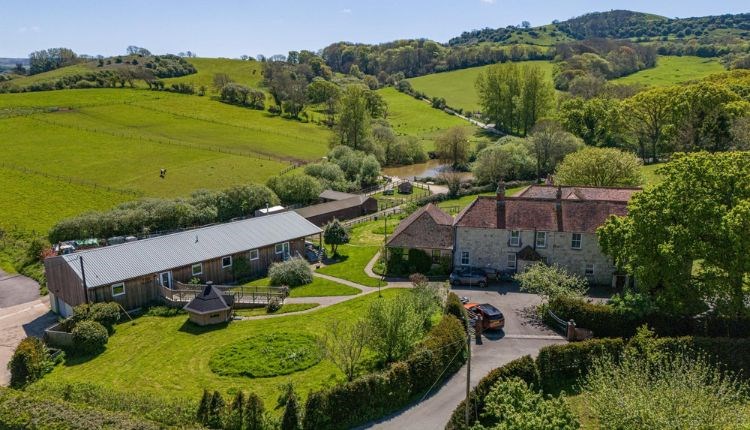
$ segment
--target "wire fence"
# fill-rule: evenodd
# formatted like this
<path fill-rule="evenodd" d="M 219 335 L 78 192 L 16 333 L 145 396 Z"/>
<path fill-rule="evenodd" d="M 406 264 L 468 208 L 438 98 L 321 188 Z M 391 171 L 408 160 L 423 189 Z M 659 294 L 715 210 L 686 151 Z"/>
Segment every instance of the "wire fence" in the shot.
<path fill-rule="evenodd" d="M 130 195 L 137 197 L 141 197 L 145 195 L 142 191 L 133 189 L 112 187 L 96 183 L 96 182 L 74 177 L 52 174 L 42 171 L 27 168 L 22 166 L 18 166 L 0 161 L 0 168 L 11 170 L 26 174 L 44 177 L 60 181 L 87 187 L 97 190 L 104 190 L 112 192 Z"/>

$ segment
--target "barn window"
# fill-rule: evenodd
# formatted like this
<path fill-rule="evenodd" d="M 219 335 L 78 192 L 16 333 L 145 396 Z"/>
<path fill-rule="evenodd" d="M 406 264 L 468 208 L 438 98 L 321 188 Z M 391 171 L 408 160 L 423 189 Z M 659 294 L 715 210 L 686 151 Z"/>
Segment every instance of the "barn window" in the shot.
<path fill-rule="evenodd" d="M 125 293 L 125 287 L 124 283 L 116 283 L 118 284 L 114 284 L 111 286 L 112 290 L 112 297 L 124 295 Z"/>
<path fill-rule="evenodd" d="M 192 274 L 193 276 L 197 276 L 202 274 L 202 263 L 197 263 L 192 265 Z"/>
<path fill-rule="evenodd" d="M 251 260 L 255 260 L 259 259 L 259 253 L 257 249 L 255 249 L 249 251 L 249 259 Z"/>
<path fill-rule="evenodd" d="M 222 268 L 227 268 L 232 266 L 232 256 L 226 256 L 222 258 Z"/>

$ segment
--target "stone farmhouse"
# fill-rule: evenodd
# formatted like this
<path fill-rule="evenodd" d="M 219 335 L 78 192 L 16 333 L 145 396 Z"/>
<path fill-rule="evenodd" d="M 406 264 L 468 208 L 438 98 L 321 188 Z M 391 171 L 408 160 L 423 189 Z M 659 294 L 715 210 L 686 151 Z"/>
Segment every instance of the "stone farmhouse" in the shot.
<path fill-rule="evenodd" d="M 522 271 L 530 265 L 540 261 L 561 266 L 570 272 L 583 276 L 593 284 L 621 287 L 629 282 L 628 275 L 617 273 L 613 260 L 602 253 L 595 230 L 611 215 L 626 215 L 627 203 L 638 188 L 609 188 L 538 185 L 529 186 L 514 196 L 506 196 L 504 184 L 500 183 L 495 196 L 480 196 L 453 219 L 431 203 L 402 221 L 387 243 L 389 249 L 421 249 L 434 256 L 451 252 L 454 267 L 478 267 L 510 274 Z"/>

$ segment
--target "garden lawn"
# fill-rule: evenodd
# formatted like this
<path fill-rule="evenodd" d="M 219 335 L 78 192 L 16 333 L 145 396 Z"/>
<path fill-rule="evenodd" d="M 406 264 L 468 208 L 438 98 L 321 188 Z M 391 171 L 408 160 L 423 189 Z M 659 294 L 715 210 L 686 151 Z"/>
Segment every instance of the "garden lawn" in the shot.
<path fill-rule="evenodd" d="M 240 316 L 249 317 L 283 314 L 303 311 L 320 306 L 318 303 L 290 303 L 288 304 L 284 304 L 275 312 L 268 313 L 265 307 L 246 309 L 235 309 L 235 314 Z"/>
<path fill-rule="evenodd" d="M 382 191 L 371 196 L 378 201 L 381 208 L 386 207 L 392 207 L 398 205 L 427 196 L 431 193 L 425 188 L 414 186 L 412 194 L 402 194 L 398 192 L 397 187 L 394 187 L 394 194 L 390 195 L 384 195 Z"/>
<path fill-rule="evenodd" d="M 396 133 L 402 135 L 414 136 L 421 142 L 425 150 L 429 151 L 434 150 L 434 139 L 445 130 L 457 126 L 462 126 L 474 131 L 480 130 L 467 122 L 457 117 L 431 107 L 429 103 L 418 100 L 391 87 L 387 87 L 377 91 L 388 104 L 388 120 Z"/>
<path fill-rule="evenodd" d="M 722 72 L 726 70 L 717 59 L 711 58 L 704 58 L 692 56 L 659 56 L 656 67 L 639 71 L 630 75 L 611 81 L 620 84 L 641 84 L 649 86 L 667 86 L 700 79 L 712 74 Z"/>
<path fill-rule="evenodd" d="M 318 272 L 372 287 L 378 287 L 381 283 L 379 279 L 369 277 L 363 270 L 381 248 L 384 242 L 383 234 L 384 220 L 378 220 L 357 224 L 350 229 L 350 243 L 338 246 L 339 262 L 332 262 L 318 270 Z M 393 227 L 399 222 L 400 217 L 388 217 L 388 224 Z"/>
<path fill-rule="evenodd" d="M 309 284 L 290 288 L 290 297 L 294 298 L 299 297 L 315 297 L 334 296 L 355 295 L 361 292 L 359 289 L 333 281 L 317 277 L 313 277 L 313 282 Z M 270 286 L 269 278 L 265 277 L 245 284 L 247 286 L 257 286 L 255 287 Z"/>
<path fill-rule="evenodd" d="M 118 325 L 104 352 L 98 356 L 88 359 L 68 359 L 67 363 L 58 366 L 42 380 L 55 384 L 66 382 L 92 382 L 114 391 L 137 390 L 145 395 L 151 393 L 156 396 L 182 397 L 197 401 L 204 389 L 216 389 L 229 396 L 240 389 L 255 392 L 262 397 L 267 409 L 273 409 L 283 383 L 292 382 L 300 396 L 305 397 L 311 391 L 339 383 L 344 377 L 337 367 L 326 359 L 306 370 L 279 377 L 255 378 L 217 375 L 210 370 L 209 361 L 215 353 L 226 346 L 245 339 L 274 333 L 297 332 L 314 336 L 321 335 L 332 320 L 353 320 L 363 317 L 371 303 L 379 299 L 377 294 L 370 294 L 300 316 L 293 315 L 270 319 L 235 321 L 225 325 L 202 327 L 191 324 L 185 314 L 172 317 L 158 317 L 144 316 Z M 399 289 L 386 289 L 382 293 L 387 299 L 407 292 Z"/>
<path fill-rule="evenodd" d="M 475 87 L 476 78 L 491 66 L 488 65 L 432 74 L 414 78 L 408 80 L 414 89 L 424 93 L 429 97 L 441 97 L 445 99 L 448 106 L 466 111 L 480 111 L 479 97 Z M 548 78 L 552 79 L 553 62 L 543 61 L 529 61 L 513 63 L 511 64 L 534 64 L 540 66 Z M 512 63 L 502 63 L 507 65 Z"/>

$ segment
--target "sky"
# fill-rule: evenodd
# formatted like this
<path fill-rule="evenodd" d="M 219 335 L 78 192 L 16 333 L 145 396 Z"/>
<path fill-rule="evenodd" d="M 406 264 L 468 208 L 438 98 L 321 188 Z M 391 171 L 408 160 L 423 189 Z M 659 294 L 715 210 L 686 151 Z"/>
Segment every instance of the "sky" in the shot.
<path fill-rule="evenodd" d="M 598 0 L 296 0 L 210 0 L 129 0 L 117 2 L 105 0 L 24 0 L 20 1 L 0 0 L 0 57 L 26 57 L 32 51 L 54 47 L 68 47 L 81 54 L 110 56 L 123 53 L 128 45 L 142 46 L 158 54 L 192 51 L 203 57 L 230 57 L 285 54 L 290 50 L 308 49 L 316 51 L 336 41 L 375 43 L 407 38 L 425 38 L 445 42 L 465 31 L 487 27 L 496 28 L 528 21 L 534 26 L 547 24 L 556 19 L 563 20 L 589 12 L 624 9 L 653 13 L 669 17 L 685 17 L 750 12 L 749 0 L 657 0 Z"/>

